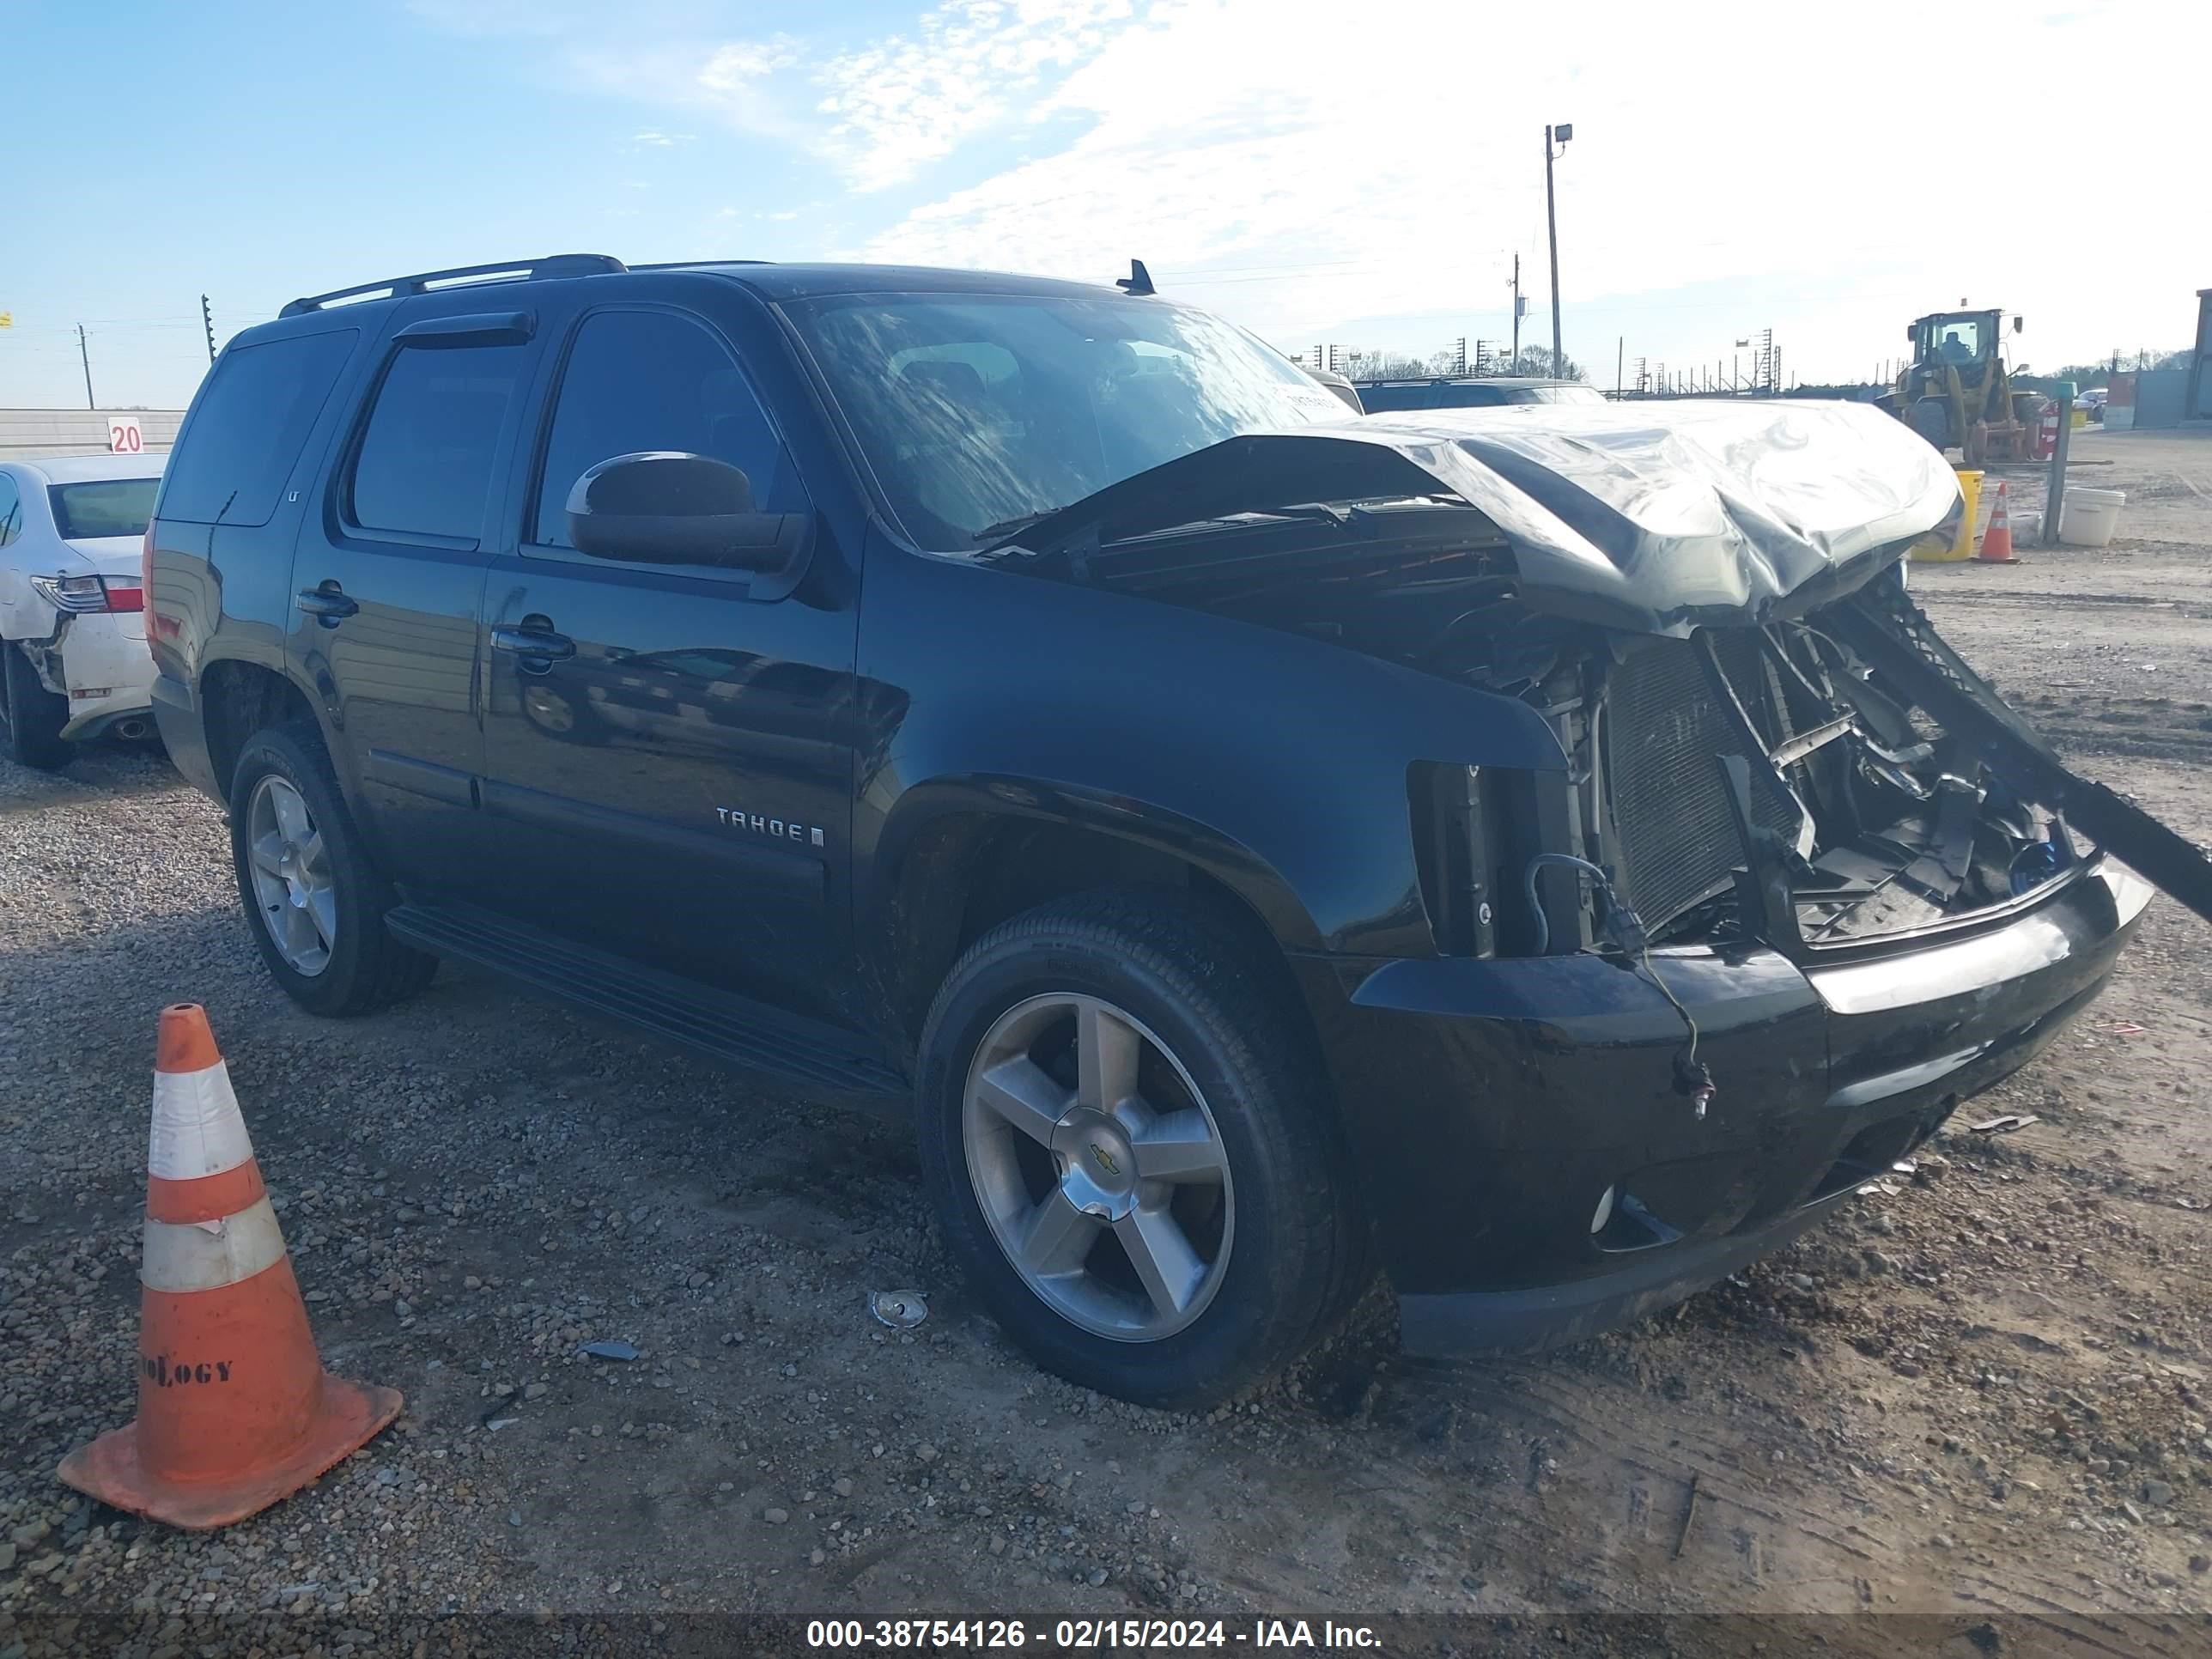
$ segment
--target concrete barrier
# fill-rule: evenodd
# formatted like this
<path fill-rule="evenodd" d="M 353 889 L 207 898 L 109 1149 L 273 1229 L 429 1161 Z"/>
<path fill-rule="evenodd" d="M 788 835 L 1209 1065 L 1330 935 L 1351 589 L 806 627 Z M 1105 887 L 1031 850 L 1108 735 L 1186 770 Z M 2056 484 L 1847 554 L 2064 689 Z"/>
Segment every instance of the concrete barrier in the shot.
<path fill-rule="evenodd" d="M 162 453 L 171 447 L 185 411 L 179 410 L 73 410 L 43 408 L 0 408 L 0 459 L 27 460 L 40 458 L 110 453 L 109 416 L 128 416 L 137 420 L 146 453 Z"/>

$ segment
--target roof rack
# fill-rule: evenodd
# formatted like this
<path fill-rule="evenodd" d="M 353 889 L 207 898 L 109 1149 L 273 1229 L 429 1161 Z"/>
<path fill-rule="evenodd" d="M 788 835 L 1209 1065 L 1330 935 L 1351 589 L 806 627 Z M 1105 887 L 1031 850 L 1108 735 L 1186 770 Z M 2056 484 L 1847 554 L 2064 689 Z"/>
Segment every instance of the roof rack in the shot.
<path fill-rule="evenodd" d="M 621 261 L 607 254 L 561 254 L 535 260 L 510 261 L 431 271 L 382 280 L 295 300 L 284 306 L 279 316 L 290 317 L 318 311 L 332 302 L 371 295 L 397 297 L 425 294 L 434 286 L 496 279 L 523 281 L 559 279 L 605 273 L 620 273 L 628 269 Z"/>

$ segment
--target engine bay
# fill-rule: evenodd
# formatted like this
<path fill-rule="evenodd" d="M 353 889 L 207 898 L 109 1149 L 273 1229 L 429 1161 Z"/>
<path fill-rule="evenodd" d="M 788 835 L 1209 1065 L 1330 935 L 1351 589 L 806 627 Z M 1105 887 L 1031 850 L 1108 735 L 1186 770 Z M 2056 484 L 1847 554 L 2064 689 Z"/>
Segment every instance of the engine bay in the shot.
<path fill-rule="evenodd" d="M 1583 857 L 1606 871 L 1655 944 L 1749 939 L 1814 951 L 1905 933 L 2011 907 L 2080 865 L 2088 850 L 2057 814 L 2027 799 L 1838 637 L 1818 610 L 1802 621 L 1699 629 L 1686 640 L 1606 635 L 1563 656 L 1533 687 L 1570 760 L 1571 828 Z"/>

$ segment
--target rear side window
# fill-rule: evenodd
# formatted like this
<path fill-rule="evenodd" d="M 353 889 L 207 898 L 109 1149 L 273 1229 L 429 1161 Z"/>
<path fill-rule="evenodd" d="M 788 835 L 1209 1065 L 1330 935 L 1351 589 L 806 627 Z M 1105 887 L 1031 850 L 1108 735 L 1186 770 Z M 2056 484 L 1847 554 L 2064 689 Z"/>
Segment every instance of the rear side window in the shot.
<path fill-rule="evenodd" d="M 167 520 L 265 526 L 307 435 L 360 337 L 355 329 L 285 337 L 230 350 L 221 359 L 192 410 L 166 471 L 157 515 Z"/>
<path fill-rule="evenodd" d="M 644 311 L 606 311 L 590 315 L 580 329 L 564 368 L 543 465 L 532 540 L 544 545 L 569 546 L 565 506 L 572 487 L 585 470 L 617 455 L 649 451 L 681 451 L 727 462 L 748 474 L 757 509 L 772 513 L 803 511 L 805 505 L 778 439 L 730 351 L 702 325 L 676 314 Z"/>
<path fill-rule="evenodd" d="M 350 483 L 350 520 L 363 530 L 475 541 L 481 538 L 499 437 L 528 357 L 526 347 L 404 348 L 395 355 L 376 396 L 356 456 Z"/>

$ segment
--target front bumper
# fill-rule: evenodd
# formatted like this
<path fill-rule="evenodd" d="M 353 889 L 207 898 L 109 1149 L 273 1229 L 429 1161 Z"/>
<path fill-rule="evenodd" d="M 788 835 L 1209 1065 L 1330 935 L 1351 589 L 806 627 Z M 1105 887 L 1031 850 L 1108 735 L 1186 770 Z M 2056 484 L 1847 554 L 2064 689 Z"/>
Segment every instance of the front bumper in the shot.
<path fill-rule="evenodd" d="M 2002 926 L 1846 964 L 1802 968 L 1764 948 L 1656 954 L 1657 969 L 1696 1019 L 1717 1092 L 1702 1118 L 1673 1079 L 1686 1035 L 1680 1014 L 1625 963 L 1589 954 L 1518 959 L 1435 958 L 1372 963 L 1310 956 L 1297 966 L 1327 1048 L 1410 1352 L 1430 1353 L 1526 1351 L 1588 1335 L 1664 1308 L 1784 1243 L 1925 1139 L 1957 1105 L 2026 1064 L 2100 991 L 2150 896 L 2149 886 L 2118 863 L 2100 860 Z"/>

